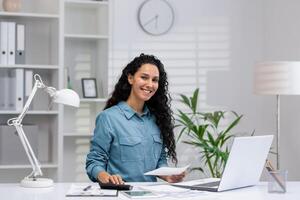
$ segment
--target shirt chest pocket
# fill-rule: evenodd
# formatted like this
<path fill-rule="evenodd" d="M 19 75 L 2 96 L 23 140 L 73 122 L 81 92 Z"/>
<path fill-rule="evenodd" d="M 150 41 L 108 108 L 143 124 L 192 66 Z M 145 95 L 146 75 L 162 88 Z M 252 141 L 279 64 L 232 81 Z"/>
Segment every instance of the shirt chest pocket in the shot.
<path fill-rule="evenodd" d="M 119 139 L 121 160 L 124 161 L 134 161 L 141 160 L 143 157 L 143 150 L 141 142 L 142 142 L 140 137 L 123 137 Z"/>
<path fill-rule="evenodd" d="M 162 143 L 163 143 L 161 138 L 160 135 L 152 135 L 153 141 L 153 149 L 154 157 L 157 159 L 159 159 L 161 154 L 162 147 Z"/>

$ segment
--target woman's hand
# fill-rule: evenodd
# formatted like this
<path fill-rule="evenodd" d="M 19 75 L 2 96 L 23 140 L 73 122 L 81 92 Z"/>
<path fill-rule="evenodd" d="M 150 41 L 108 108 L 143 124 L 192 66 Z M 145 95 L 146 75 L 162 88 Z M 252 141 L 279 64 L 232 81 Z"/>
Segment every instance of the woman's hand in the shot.
<path fill-rule="evenodd" d="M 109 183 L 109 182 L 113 184 L 124 184 L 124 182 L 121 177 L 120 175 L 111 175 L 108 173 L 104 171 L 103 171 L 99 173 L 97 179 L 98 177 L 98 181 L 100 181 L 102 183 Z"/>
<path fill-rule="evenodd" d="M 178 175 L 162 176 L 157 176 L 160 178 L 168 182 L 169 183 L 174 183 L 181 182 L 186 175 L 186 172 L 184 172 Z"/>

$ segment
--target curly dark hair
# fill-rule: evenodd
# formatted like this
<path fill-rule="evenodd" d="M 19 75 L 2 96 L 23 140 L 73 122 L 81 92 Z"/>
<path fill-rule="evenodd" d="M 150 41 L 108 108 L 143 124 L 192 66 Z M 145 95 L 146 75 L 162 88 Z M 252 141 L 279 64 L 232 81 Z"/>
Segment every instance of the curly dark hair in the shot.
<path fill-rule="evenodd" d="M 145 103 L 150 111 L 156 118 L 156 123 L 160 129 L 164 145 L 167 149 L 167 156 L 171 158 L 173 163 L 177 164 L 178 161 L 175 150 L 176 146 L 173 129 L 174 129 L 174 120 L 170 106 L 171 98 L 168 91 L 168 86 L 167 75 L 164 69 L 164 66 L 159 59 L 152 55 L 139 54 L 141 56 L 136 57 L 123 69 L 122 74 L 117 83 L 111 96 L 106 103 L 104 110 L 113 106 L 117 104 L 121 101 L 126 101 L 130 94 L 131 90 L 131 86 L 128 81 L 128 75 L 134 75 L 143 64 L 152 64 L 158 67 L 159 73 L 159 85 L 157 90 L 155 94 L 147 101 Z"/>

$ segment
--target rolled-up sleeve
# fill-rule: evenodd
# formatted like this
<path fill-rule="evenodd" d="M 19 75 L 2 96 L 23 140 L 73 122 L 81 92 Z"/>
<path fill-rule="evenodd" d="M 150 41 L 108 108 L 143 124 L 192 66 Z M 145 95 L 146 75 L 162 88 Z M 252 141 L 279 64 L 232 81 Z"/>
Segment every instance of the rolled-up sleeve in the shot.
<path fill-rule="evenodd" d="M 111 144 L 113 139 L 109 128 L 109 123 L 106 116 L 103 113 L 98 115 L 96 119 L 96 126 L 94 132 L 94 134 L 91 140 L 90 152 L 88 154 L 86 160 L 86 170 L 87 174 L 91 181 L 96 182 L 98 174 L 102 171 L 106 171 L 108 161 L 109 157 L 109 152 Z"/>

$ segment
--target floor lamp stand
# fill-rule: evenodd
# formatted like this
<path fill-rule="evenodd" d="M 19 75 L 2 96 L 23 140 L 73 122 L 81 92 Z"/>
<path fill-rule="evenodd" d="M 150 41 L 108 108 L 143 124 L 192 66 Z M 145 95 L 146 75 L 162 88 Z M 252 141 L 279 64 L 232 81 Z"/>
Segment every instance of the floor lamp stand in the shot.
<path fill-rule="evenodd" d="M 277 119 L 276 130 L 276 140 L 277 144 L 276 145 L 276 163 L 277 165 L 276 166 L 278 171 L 280 168 L 280 154 L 279 156 L 280 148 L 280 95 L 276 95 L 277 103 L 277 110 L 276 115 Z"/>

